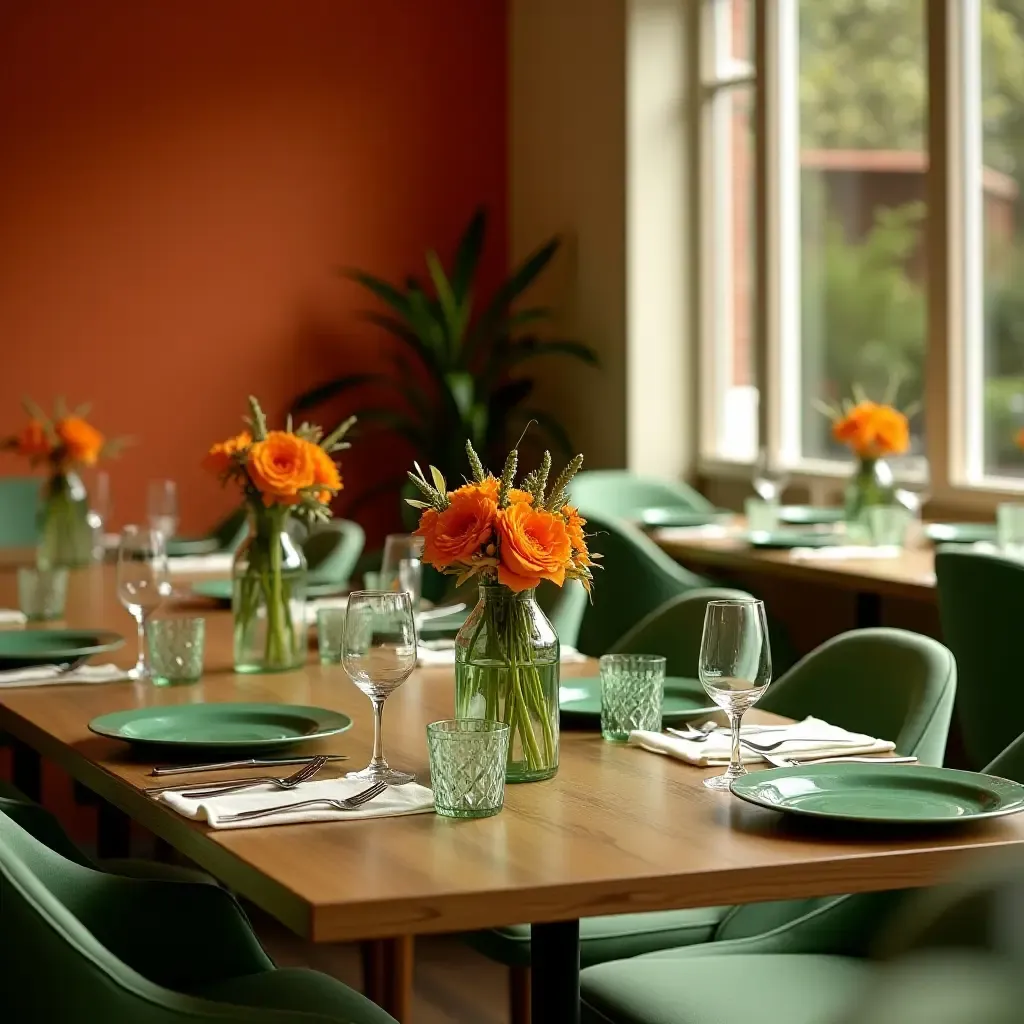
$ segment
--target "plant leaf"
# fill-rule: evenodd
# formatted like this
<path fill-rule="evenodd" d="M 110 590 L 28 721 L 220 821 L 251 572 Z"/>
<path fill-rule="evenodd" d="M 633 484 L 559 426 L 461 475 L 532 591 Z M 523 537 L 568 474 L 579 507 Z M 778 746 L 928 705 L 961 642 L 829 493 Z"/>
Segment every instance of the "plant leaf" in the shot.
<path fill-rule="evenodd" d="M 435 466 L 431 465 L 430 467 L 431 476 L 435 487 L 439 494 L 446 494 L 448 489 L 444 476 Z"/>
<path fill-rule="evenodd" d="M 432 250 L 426 254 L 427 264 L 441 310 L 445 327 L 445 333 L 449 354 L 454 356 L 461 346 L 465 322 L 463 311 L 453 292 L 442 264 L 436 253 Z"/>
<path fill-rule="evenodd" d="M 599 366 L 599 360 L 593 349 L 584 343 L 569 339 L 544 339 L 531 336 L 514 341 L 505 351 L 502 360 L 504 368 L 510 368 L 531 359 L 544 356 L 561 355 L 572 357 L 580 360 L 591 366 Z"/>
<path fill-rule="evenodd" d="M 566 430 L 555 417 L 543 410 L 537 409 L 517 410 L 517 416 L 521 417 L 527 421 L 531 419 L 535 420 L 539 429 L 548 436 L 554 446 L 563 456 L 568 457 L 573 453 L 574 449 L 570 438 Z"/>
<path fill-rule="evenodd" d="M 292 411 L 297 412 L 313 408 L 347 391 L 372 383 L 391 384 L 393 380 L 385 375 L 377 373 L 357 373 L 335 378 L 305 392 L 296 398 L 292 404 Z"/>
<path fill-rule="evenodd" d="M 469 306 L 471 293 L 486 235 L 487 216 L 484 207 L 478 207 L 474 212 L 460 241 L 455 255 L 451 282 L 452 290 L 459 304 L 465 308 Z"/>
<path fill-rule="evenodd" d="M 474 399 L 475 384 L 473 375 L 463 372 L 445 374 L 445 382 L 461 418 L 467 418 L 473 405 Z"/>
<path fill-rule="evenodd" d="M 409 303 L 407 297 L 394 286 L 380 278 L 362 271 L 351 269 L 343 271 L 345 276 L 361 285 L 394 310 L 407 321 L 411 322 Z"/>

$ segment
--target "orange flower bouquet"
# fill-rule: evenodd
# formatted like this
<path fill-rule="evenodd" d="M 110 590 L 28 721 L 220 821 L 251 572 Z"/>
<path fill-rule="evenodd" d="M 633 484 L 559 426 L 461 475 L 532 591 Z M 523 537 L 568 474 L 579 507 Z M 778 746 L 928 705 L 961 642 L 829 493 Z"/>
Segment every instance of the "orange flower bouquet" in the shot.
<path fill-rule="evenodd" d="M 855 387 L 853 400 L 847 400 L 837 407 L 818 402 L 818 408 L 832 420 L 832 438 L 850 449 L 857 458 L 858 464 L 846 492 L 846 518 L 849 523 L 858 523 L 867 507 L 892 505 L 896 499 L 893 476 L 886 458 L 905 453 L 910 447 L 909 419 L 916 410 L 916 406 L 900 412 L 893 404 L 891 393 L 881 404 L 870 400 L 860 387 Z M 889 390 L 893 394 L 897 388 L 894 383 Z"/>
<path fill-rule="evenodd" d="M 424 561 L 463 583 L 475 577 L 479 584 L 479 601 L 456 638 L 456 717 L 503 721 L 511 727 L 506 777 L 509 782 L 538 780 L 554 776 L 558 766 L 559 732 L 558 692 L 560 661 L 559 638 L 535 599 L 536 586 L 546 580 L 560 587 L 574 580 L 590 591 L 593 557 L 588 550 L 585 521 L 568 501 L 567 487 L 582 463 L 582 456 L 575 457 L 549 487 L 551 456 L 546 452 L 540 465 L 515 488 L 518 451 L 510 452 L 500 478 L 486 471 L 469 441 L 466 445 L 473 479 L 450 492 L 440 471 L 431 466 L 429 481 L 419 467 L 409 475 L 426 500 L 408 500 L 422 512 L 416 533 L 424 538 Z"/>
<path fill-rule="evenodd" d="M 310 523 L 325 521 L 331 517 L 330 501 L 343 485 L 333 454 L 350 446 L 343 439 L 355 420 L 351 417 L 325 438 L 322 428 L 305 423 L 294 429 L 290 417 L 285 430 L 270 430 L 257 398 L 250 397 L 251 414 L 242 433 L 212 446 L 204 459 L 204 467 L 223 481 L 239 486 L 250 511 L 250 536 L 236 554 L 233 567 L 234 661 L 238 672 L 283 671 L 303 665 L 307 654 L 305 605 L 306 561 L 287 529 L 293 515 Z"/>
<path fill-rule="evenodd" d="M 46 567 L 79 567 L 91 562 L 94 544 L 89 515 L 88 495 L 78 472 L 81 467 L 93 467 L 102 458 L 116 453 L 125 443 L 123 439 L 106 439 L 86 418 L 90 409 L 86 404 L 70 410 L 62 398 L 57 398 L 52 417 L 29 399 L 24 400 L 27 421 L 18 433 L 0 441 L 0 447 L 27 458 L 32 466 L 45 465 L 49 477 L 44 489 L 40 518 L 39 565 Z"/>

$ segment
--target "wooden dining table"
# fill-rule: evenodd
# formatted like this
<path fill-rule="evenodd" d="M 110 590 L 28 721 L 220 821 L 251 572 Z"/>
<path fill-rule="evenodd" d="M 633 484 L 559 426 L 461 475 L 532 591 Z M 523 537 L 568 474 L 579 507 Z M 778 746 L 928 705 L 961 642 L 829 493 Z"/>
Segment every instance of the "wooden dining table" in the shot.
<path fill-rule="evenodd" d="M 206 670 L 200 682 L 162 689 L 142 681 L 0 689 L 0 727 L 222 881 L 314 944 L 483 929 L 533 922 L 533 1012 L 534 1024 L 571 1024 L 579 1020 L 579 920 L 590 916 L 821 896 L 927 885 L 948 877 L 987 852 L 1024 849 L 1024 815 L 942 830 L 811 827 L 702 786 L 708 771 L 636 748 L 606 742 L 594 731 L 563 731 L 559 773 L 549 781 L 507 787 L 503 812 L 484 820 L 454 820 L 433 814 L 224 830 L 187 819 L 144 791 L 158 781 L 151 776 L 154 754 L 90 732 L 92 718 L 111 711 L 206 702 L 260 701 L 322 706 L 349 714 L 355 723 L 348 732 L 295 748 L 296 752 L 346 754 L 350 760 L 327 765 L 324 777 L 366 764 L 373 744 L 370 703 L 338 666 L 319 666 L 314 650 L 302 671 L 244 676 L 232 672 L 230 612 L 207 607 Z M 386 703 L 383 740 L 389 761 L 428 781 L 425 725 L 453 714 L 453 669 L 417 670 Z M 126 667 L 135 660 L 133 622 L 117 601 L 111 567 L 97 567 L 72 574 L 67 615 L 70 626 L 116 628 L 129 640 L 113 659 Z M 0 606 L 11 606 L 13 581 L 0 576 Z M 564 674 L 594 674 L 593 662 L 563 666 Z M 753 712 L 752 720 L 776 720 Z"/>

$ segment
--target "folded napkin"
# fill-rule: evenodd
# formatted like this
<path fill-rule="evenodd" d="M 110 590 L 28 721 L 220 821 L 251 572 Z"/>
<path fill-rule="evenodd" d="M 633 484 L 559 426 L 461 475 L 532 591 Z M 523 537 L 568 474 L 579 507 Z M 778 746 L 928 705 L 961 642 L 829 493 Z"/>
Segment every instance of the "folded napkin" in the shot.
<path fill-rule="evenodd" d="M 27 615 L 16 609 L 0 609 L 0 627 L 24 625 L 27 621 Z"/>
<path fill-rule="evenodd" d="M 791 550 L 790 555 L 791 559 L 799 561 L 832 561 L 861 559 L 868 560 L 888 559 L 900 557 L 902 550 L 899 546 L 853 546 L 837 545 L 819 548 L 795 548 Z"/>
<path fill-rule="evenodd" d="M 195 574 L 210 573 L 229 574 L 232 568 L 234 556 L 231 552 L 218 552 L 204 555 L 190 555 L 170 557 L 168 561 L 169 570 L 171 574 Z"/>
<path fill-rule="evenodd" d="M 222 821 L 221 816 L 238 812 L 283 806 L 321 797 L 345 799 L 365 790 L 371 784 L 361 779 L 340 778 L 304 783 L 294 789 L 286 791 L 266 786 L 197 801 L 180 792 L 170 791 L 158 796 L 185 817 L 207 822 L 213 828 L 226 829 L 327 821 L 349 820 L 420 813 L 433 810 L 433 794 L 431 790 L 415 783 L 389 788 L 381 795 L 352 811 L 339 811 L 324 805 L 277 813 L 245 821 Z"/>
<path fill-rule="evenodd" d="M 0 687 L 17 687 L 90 683 L 106 683 L 128 679 L 128 671 L 112 664 L 96 665 L 87 664 L 70 671 L 63 671 L 55 665 L 43 665 L 0 672 Z"/>
<path fill-rule="evenodd" d="M 677 540 L 682 541 L 704 539 L 724 539 L 737 536 L 744 530 L 739 526 L 730 526 L 722 524 L 702 524 L 704 525 L 685 526 L 655 527 L 655 531 L 659 540 L 668 541 Z"/>
<path fill-rule="evenodd" d="M 435 667 L 454 666 L 455 659 L 454 641 L 441 640 L 421 643 L 418 648 L 417 664 L 421 667 Z M 560 662 L 565 663 L 578 663 L 587 661 L 586 657 L 574 648 L 563 644 L 560 651 Z"/>
<path fill-rule="evenodd" d="M 861 734 L 852 733 L 811 716 L 786 728 L 760 732 L 749 737 L 753 742 L 768 744 L 784 740 L 788 741 L 770 752 L 774 755 L 786 756 L 800 754 L 811 754 L 822 757 L 889 752 L 895 749 L 894 743 Z M 657 753 L 675 757 L 688 763 L 703 767 L 729 763 L 731 740 L 728 730 L 721 729 L 711 734 L 706 741 L 697 742 L 658 732 L 635 731 L 630 734 L 629 743 Z M 745 763 L 755 763 L 763 760 L 760 755 L 745 747 L 741 747 L 742 759 Z"/>

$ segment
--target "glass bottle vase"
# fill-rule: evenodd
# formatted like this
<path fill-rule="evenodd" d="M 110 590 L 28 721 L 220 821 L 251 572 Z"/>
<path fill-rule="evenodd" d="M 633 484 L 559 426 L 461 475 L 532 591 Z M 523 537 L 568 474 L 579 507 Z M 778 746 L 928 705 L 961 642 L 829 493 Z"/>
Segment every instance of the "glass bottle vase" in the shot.
<path fill-rule="evenodd" d="M 37 559 L 40 568 L 75 568 L 88 565 L 92 560 L 93 533 L 89 518 L 88 496 L 82 480 L 73 471 L 54 472 L 44 486 L 39 517 L 39 541 Z"/>
<path fill-rule="evenodd" d="M 501 721 L 510 724 L 506 782 L 537 781 L 551 777 L 557 772 L 559 756 L 559 701 L 560 649 L 556 632 L 536 601 L 535 590 L 516 592 L 498 584 L 480 585 L 478 603 L 455 638 L 456 717 Z"/>
<path fill-rule="evenodd" d="M 242 674 L 285 671 L 301 667 L 307 660 L 306 589 L 307 566 L 303 553 L 288 532 L 289 512 L 286 507 L 274 506 L 251 511 L 249 536 L 234 556 L 232 604 L 234 624 L 234 669 Z"/>
<path fill-rule="evenodd" d="M 883 458 L 861 458 L 846 488 L 844 509 L 847 531 L 853 540 L 865 539 L 867 532 L 867 525 L 863 518 L 865 510 L 872 507 L 893 505 L 895 498 L 895 486 L 892 472 L 888 463 Z"/>

